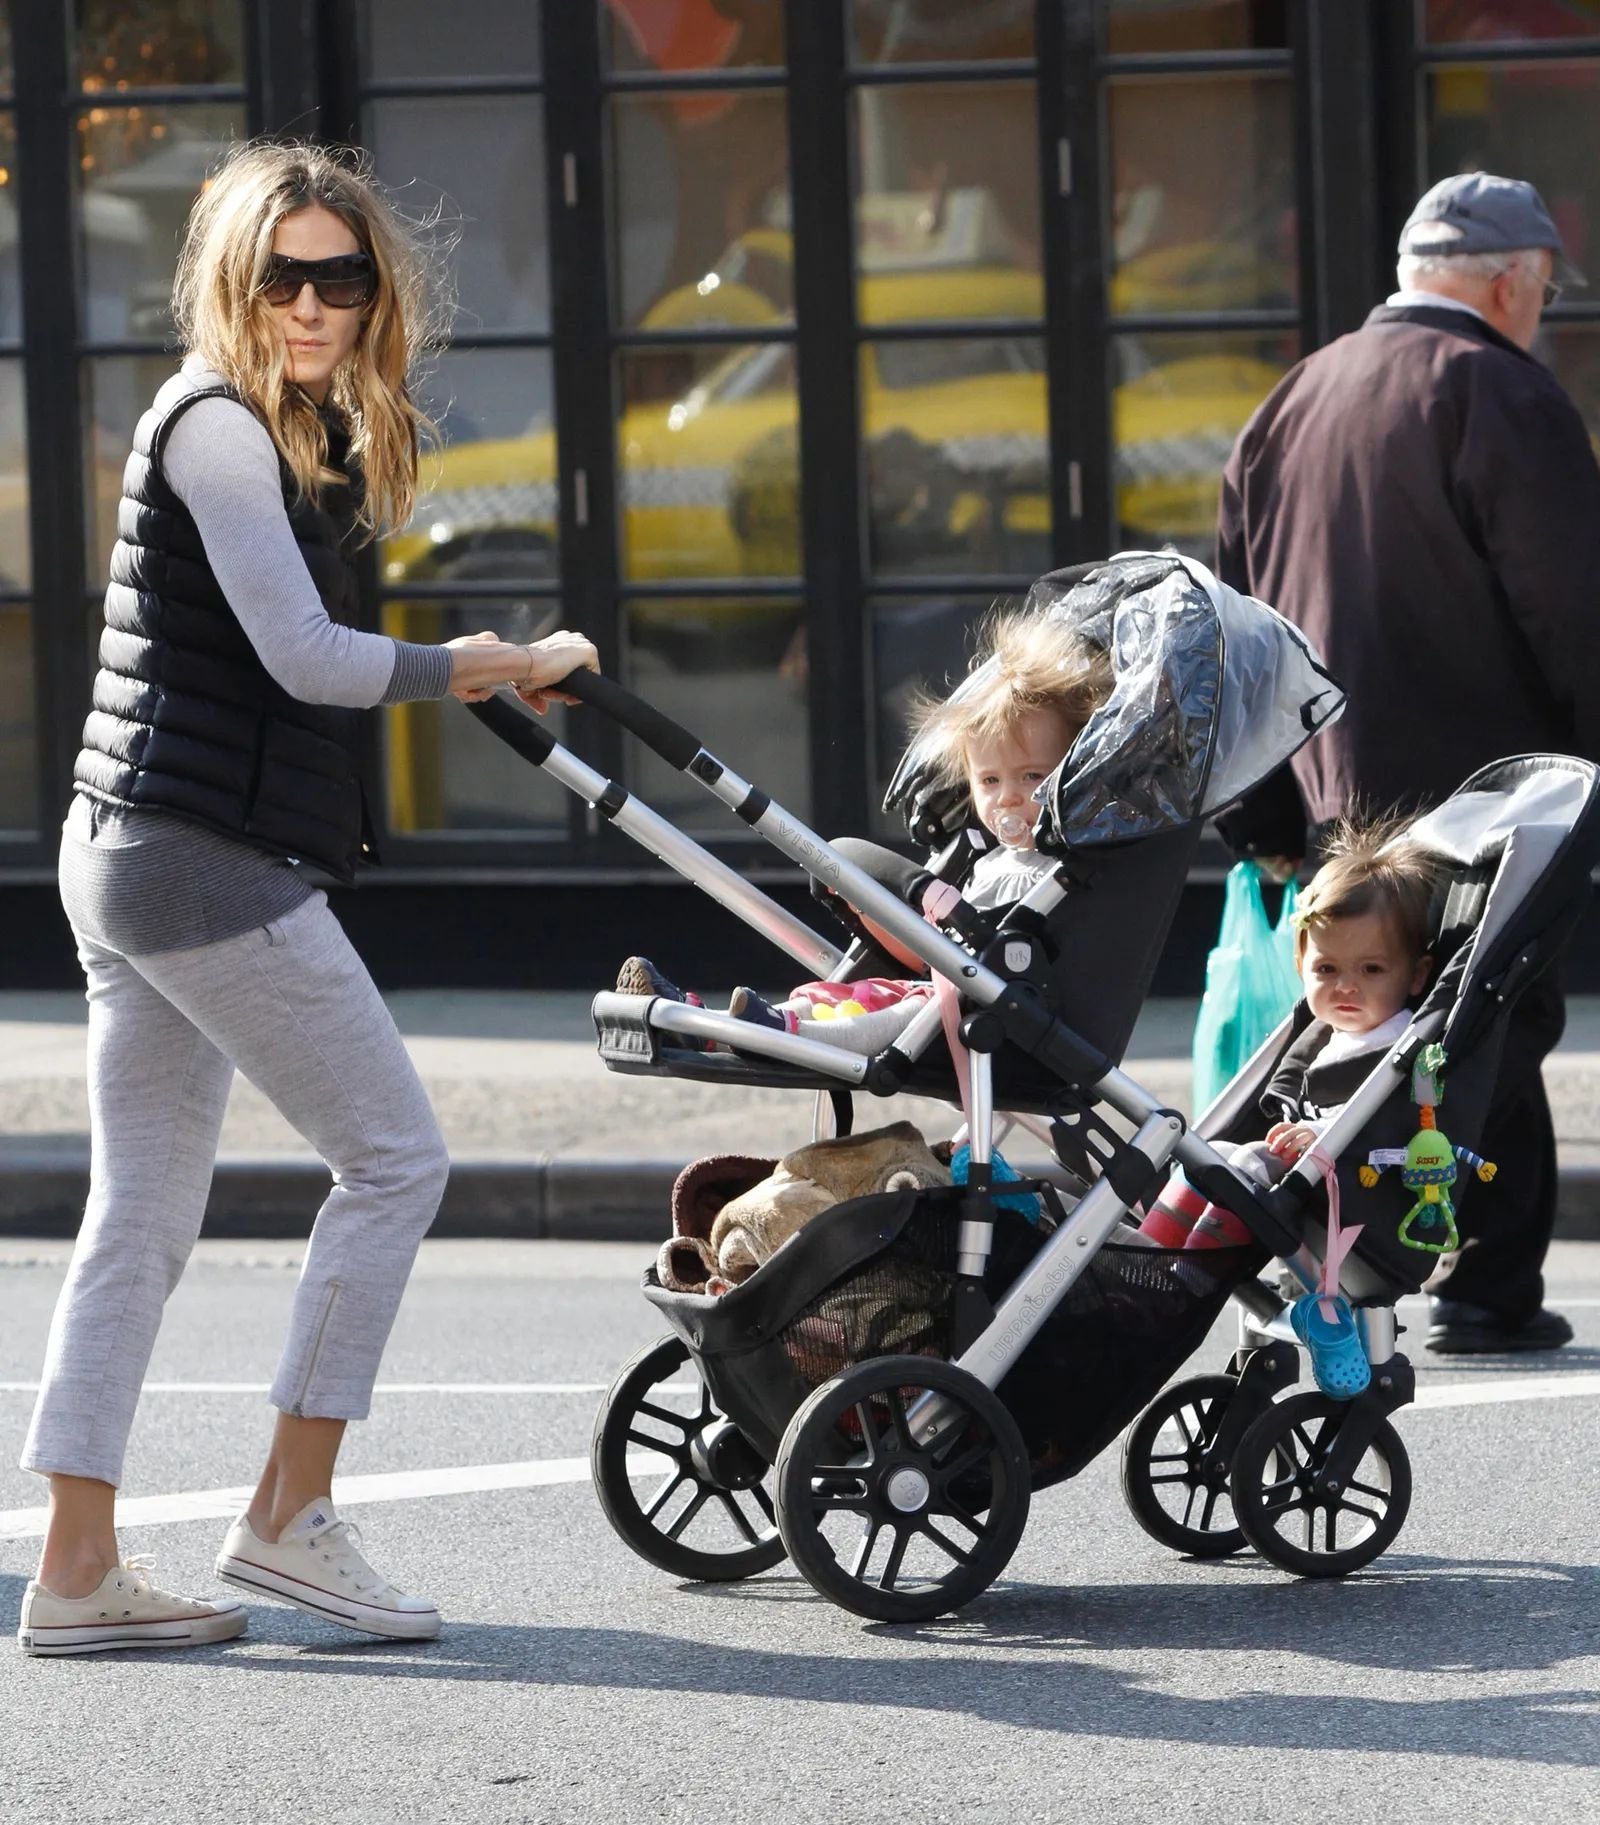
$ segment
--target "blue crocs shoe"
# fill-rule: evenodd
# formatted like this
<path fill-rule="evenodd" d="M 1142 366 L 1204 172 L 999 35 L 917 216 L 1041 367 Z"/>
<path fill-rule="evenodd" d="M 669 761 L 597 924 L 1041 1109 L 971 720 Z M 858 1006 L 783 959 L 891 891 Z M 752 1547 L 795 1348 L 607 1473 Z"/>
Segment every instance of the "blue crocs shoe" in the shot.
<path fill-rule="evenodd" d="M 1290 1309 L 1290 1324 L 1308 1351 L 1316 1385 L 1333 1399 L 1354 1399 L 1368 1387 L 1372 1372 L 1360 1340 L 1354 1315 L 1343 1294 L 1324 1295 L 1313 1291 L 1299 1298 Z M 1335 1307 L 1335 1317 L 1330 1322 L 1320 1308 L 1326 1296 Z"/>

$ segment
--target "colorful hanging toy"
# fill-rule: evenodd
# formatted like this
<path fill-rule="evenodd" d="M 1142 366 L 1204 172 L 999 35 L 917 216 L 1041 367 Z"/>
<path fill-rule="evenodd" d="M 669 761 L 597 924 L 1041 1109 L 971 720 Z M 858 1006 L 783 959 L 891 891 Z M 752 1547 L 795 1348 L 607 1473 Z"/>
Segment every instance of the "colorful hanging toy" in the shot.
<path fill-rule="evenodd" d="M 1363 1187 L 1372 1188 L 1387 1167 L 1398 1166 L 1402 1185 L 1418 1195 L 1398 1228 L 1398 1240 L 1405 1246 L 1442 1254 L 1460 1246 L 1450 1188 L 1457 1178 L 1457 1160 L 1472 1167 L 1481 1183 L 1493 1180 L 1498 1167 L 1464 1147 L 1454 1147 L 1437 1125 L 1435 1111 L 1443 1096 L 1442 1079 L 1446 1061 L 1444 1047 L 1434 1043 L 1420 1049 L 1413 1070 L 1413 1099 L 1419 1107 L 1420 1129 L 1405 1149 L 1374 1149 L 1357 1173 Z"/>

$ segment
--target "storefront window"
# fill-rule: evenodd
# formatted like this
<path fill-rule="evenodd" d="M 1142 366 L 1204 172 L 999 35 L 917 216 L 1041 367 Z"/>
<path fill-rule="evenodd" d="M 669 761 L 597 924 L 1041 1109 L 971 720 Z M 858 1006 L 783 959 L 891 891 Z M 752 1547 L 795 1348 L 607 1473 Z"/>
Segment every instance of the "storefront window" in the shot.
<path fill-rule="evenodd" d="M 616 285 L 614 315 L 623 326 L 657 330 L 765 325 L 793 318 L 786 102 L 781 90 L 721 90 L 616 95 L 610 102 Z"/>
<path fill-rule="evenodd" d="M 1546 362 L 1571 397 L 1583 416 L 1596 454 L 1600 459 L 1600 324 L 1563 324 L 1544 326 L 1533 352 Z"/>
<path fill-rule="evenodd" d="M 856 63 L 877 64 L 1028 58 L 1034 55 L 1034 0 L 850 0 L 851 48 Z"/>
<path fill-rule="evenodd" d="M 93 341 L 164 337 L 171 325 L 170 296 L 184 222 L 207 176 L 232 143 L 246 136 L 241 105 L 96 106 L 77 115 L 82 304 L 84 329 Z"/>
<path fill-rule="evenodd" d="M 384 711 L 388 825 L 403 834 L 564 834 L 572 800 L 564 788 L 510 750 L 451 699 L 394 706 Z M 435 643 L 487 629 L 518 643 L 538 638 L 564 624 L 562 604 L 556 598 L 532 596 L 479 599 L 454 606 L 411 600 L 385 603 L 381 630 L 398 639 Z M 567 709 L 556 705 L 545 718 L 545 726 L 558 741 L 563 739 Z"/>
<path fill-rule="evenodd" d="M 1118 78 L 1108 84 L 1112 177 L 1112 233 L 1109 304 L 1115 315 L 1293 306 L 1297 295 L 1297 243 L 1291 87 L 1287 76 L 1207 75 Z"/>
<path fill-rule="evenodd" d="M 512 6 L 501 0 L 452 0 L 445 6 L 437 0 L 361 0 L 361 30 L 364 73 L 373 81 L 420 79 L 443 81 L 478 75 L 536 79 L 540 70 L 540 0 L 519 0 Z"/>
<path fill-rule="evenodd" d="M 77 58 L 80 86 L 86 91 L 114 91 L 132 88 L 163 88 L 193 84 L 231 84 L 243 81 L 243 24 L 241 0 L 166 0 L 160 5 L 131 5 L 128 0 L 76 0 Z"/>
<path fill-rule="evenodd" d="M 1286 0 L 1105 0 L 1105 35 L 1107 51 L 1116 55 L 1282 48 L 1288 46 Z"/>
<path fill-rule="evenodd" d="M 1422 0 L 1418 7 L 1422 37 L 1433 43 L 1483 43 L 1571 38 L 1578 39 L 1600 36 L 1600 10 L 1589 0 L 1518 0 Z"/>
<path fill-rule="evenodd" d="M 550 263 L 545 195 L 543 102 L 536 95 L 480 98 L 463 96 L 377 101 L 369 106 L 367 136 L 379 172 L 405 215 L 438 224 L 425 232 L 451 249 L 449 262 L 456 295 L 455 329 L 465 336 L 484 330 L 547 333 L 550 324 L 549 283 Z"/>
<path fill-rule="evenodd" d="M 387 586 L 492 580 L 547 581 L 558 575 L 558 481 L 554 428 L 552 359 L 544 349 L 467 348 L 446 354 L 424 380 L 417 399 L 436 424 L 443 445 L 424 454 L 419 469 L 417 503 L 409 526 L 384 541 L 380 567 Z"/>
<path fill-rule="evenodd" d="M 1298 356 L 1297 338 L 1288 332 L 1267 336 L 1215 332 L 1115 337 L 1113 341 L 1113 465 L 1118 547 L 1156 550 L 1168 544 L 1209 564 L 1214 554 L 1220 476 L 1238 434 L 1253 411 Z"/>
<path fill-rule="evenodd" d="M 882 798 L 908 742 L 908 718 L 917 697 L 925 692 L 942 698 L 965 675 L 976 647 L 978 626 L 988 612 L 1007 603 L 987 596 L 932 595 L 881 597 L 869 602 L 867 611 L 873 777 L 869 794 L 872 834 L 900 840 L 906 835 L 902 818 L 882 812 Z"/>
<path fill-rule="evenodd" d="M 35 693 L 31 613 L 25 605 L 0 604 L 0 831 L 23 832 L 36 828 L 38 783 L 36 768 Z"/>
<path fill-rule="evenodd" d="M 858 311 L 862 322 L 878 323 L 929 317 L 1037 317 L 1043 312 L 1036 105 L 1033 85 L 928 83 L 858 86 L 855 96 Z"/>
<path fill-rule="evenodd" d="M 803 606 L 797 602 L 708 598 L 693 600 L 633 600 L 623 606 L 624 682 L 633 690 L 695 734 L 719 757 L 802 819 L 810 816 L 807 666 Z M 650 806 L 683 826 L 719 836 L 737 836 L 741 826 L 700 785 L 635 742 L 628 745 L 627 782 Z"/>
<path fill-rule="evenodd" d="M 781 67 L 786 62 L 784 0 L 602 0 L 604 43 L 610 65 L 616 72 L 711 72 L 722 68 Z"/>
<path fill-rule="evenodd" d="M 1045 352 L 1040 338 L 998 337 L 877 340 L 863 346 L 861 363 L 864 487 L 871 567 L 877 574 L 1036 574 L 1050 566 L 1051 540 Z"/>
<path fill-rule="evenodd" d="M 1557 225 L 1571 259 L 1587 272 L 1600 246 L 1600 64 L 1592 62 L 1537 61 L 1433 67 L 1426 75 L 1427 181 L 1431 183 L 1456 172 L 1483 170 L 1526 179 L 1538 188 Z"/>
<path fill-rule="evenodd" d="M 617 429 L 621 551 L 624 574 L 634 582 L 680 578 L 795 576 L 800 565 L 798 414 L 794 347 L 785 343 L 633 349 L 620 357 L 622 414 Z"/>

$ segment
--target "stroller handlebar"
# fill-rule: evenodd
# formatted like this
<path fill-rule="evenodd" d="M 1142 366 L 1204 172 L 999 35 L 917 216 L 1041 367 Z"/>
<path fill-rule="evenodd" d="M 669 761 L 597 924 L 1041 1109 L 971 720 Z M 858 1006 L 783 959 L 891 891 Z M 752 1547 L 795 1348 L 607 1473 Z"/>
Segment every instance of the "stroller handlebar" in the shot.
<path fill-rule="evenodd" d="M 625 727 L 678 771 L 686 771 L 704 745 L 682 726 L 608 677 L 586 668 L 579 668 L 550 688 L 583 701 Z"/>
<path fill-rule="evenodd" d="M 465 703 L 464 707 L 504 742 L 535 765 L 543 765 L 557 745 L 554 737 L 539 723 L 503 699 L 491 698 L 482 701 Z"/>

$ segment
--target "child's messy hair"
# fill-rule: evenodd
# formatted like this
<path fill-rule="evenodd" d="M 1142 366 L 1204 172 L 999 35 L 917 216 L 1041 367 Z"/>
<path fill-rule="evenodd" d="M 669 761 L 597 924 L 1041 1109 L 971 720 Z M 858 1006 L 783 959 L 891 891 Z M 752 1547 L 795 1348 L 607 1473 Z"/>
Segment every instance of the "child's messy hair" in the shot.
<path fill-rule="evenodd" d="M 1408 957 L 1415 960 L 1427 955 L 1430 945 L 1431 912 L 1438 866 L 1425 850 L 1404 836 L 1412 820 L 1395 817 L 1364 821 L 1348 817 L 1339 821 L 1326 847 L 1322 863 L 1300 896 L 1291 923 L 1296 933 L 1295 952 L 1297 964 L 1303 960 L 1309 933 L 1336 920 L 1377 912 L 1390 919 Z"/>
<path fill-rule="evenodd" d="M 911 737 L 923 746 L 929 768 L 940 786 L 965 786 L 969 750 L 1008 739 L 1025 716 L 1041 708 L 1056 711 L 1068 725 L 1073 740 L 1110 694 L 1114 677 L 1108 655 L 1085 644 L 1072 629 L 1048 616 L 1015 609 L 994 611 L 983 624 L 968 677 L 993 660 L 989 674 L 973 686 L 943 700 L 921 692 L 913 699 L 909 717 Z"/>

